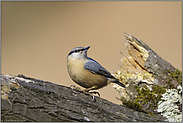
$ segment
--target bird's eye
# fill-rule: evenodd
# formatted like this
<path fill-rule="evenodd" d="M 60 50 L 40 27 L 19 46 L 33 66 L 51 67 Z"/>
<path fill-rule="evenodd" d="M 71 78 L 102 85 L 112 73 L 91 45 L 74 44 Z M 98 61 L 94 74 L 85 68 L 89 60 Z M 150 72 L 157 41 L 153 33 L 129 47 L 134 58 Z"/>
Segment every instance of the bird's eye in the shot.
<path fill-rule="evenodd" d="M 78 52 L 83 51 L 85 50 L 83 49 L 78 49 L 76 50 L 72 51 L 76 53 Z"/>

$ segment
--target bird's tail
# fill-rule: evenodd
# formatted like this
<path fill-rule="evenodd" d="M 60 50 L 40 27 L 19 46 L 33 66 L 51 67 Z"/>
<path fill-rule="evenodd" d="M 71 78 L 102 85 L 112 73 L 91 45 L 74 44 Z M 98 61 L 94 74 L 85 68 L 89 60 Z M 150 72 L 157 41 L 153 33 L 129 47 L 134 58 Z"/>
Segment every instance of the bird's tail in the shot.
<path fill-rule="evenodd" d="M 126 86 L 117 79 L 115 78 L 111 79 L 108 79 L 108 84 L 111 83 L 115 83 L 122 87 L 126 88 Z"/>
<path fill-rule="evenodd" d="M 117 80 L 112 83 L 115 83 L 122 87 L 126 88 L 126 86 L 118 80 L 116 79 Z"/>

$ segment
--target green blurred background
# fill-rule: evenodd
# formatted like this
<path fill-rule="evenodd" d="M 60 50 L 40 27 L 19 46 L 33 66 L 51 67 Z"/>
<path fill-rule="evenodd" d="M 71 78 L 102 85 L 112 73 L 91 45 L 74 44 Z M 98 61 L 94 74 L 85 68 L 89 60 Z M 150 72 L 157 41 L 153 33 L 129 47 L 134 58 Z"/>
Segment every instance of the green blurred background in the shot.
<path fill-rule="evenodd" d="M 76 46 L 91 46 L 88 52 L 88 55 L 96 60 L 103 66 L 110 71 L 116 72 L 120 63 L 121 55 L 116 52 L 121 51 L 127 54 L 123 45 L 124 37 L 124 32 L 132 35 L 142 40 L 164 59 L 180 70 L 182 70 L 182 56 L 181 52 L 182 46 L 182 14 L 181 9 L 182 5 L 181 1 L 172 2 L 168 1 L 134 2 L 130 1 L 130 2 L 121 1 L 115 2 L 108 2 L 103 2 L 1 2 L 2 7 L 1 12 L 2 10 L 2 50 L 1 59 L 2 67 L 1 72 L 4 74 L 9 74 L 16 75 L 21 74 L 43 80 L 48 81 L 62 85 L 69 86 L 73 84 L 76 85 L 70 78 L 67 72 L 66 63 L 67 54 Z M 109 100 L 120 105 L 120 101 L 116 100 L 115 97 L 119 97 L 118 93 L 113 89 L 112 84 L 97 91 L 101 94 L 101 97 Z"/>

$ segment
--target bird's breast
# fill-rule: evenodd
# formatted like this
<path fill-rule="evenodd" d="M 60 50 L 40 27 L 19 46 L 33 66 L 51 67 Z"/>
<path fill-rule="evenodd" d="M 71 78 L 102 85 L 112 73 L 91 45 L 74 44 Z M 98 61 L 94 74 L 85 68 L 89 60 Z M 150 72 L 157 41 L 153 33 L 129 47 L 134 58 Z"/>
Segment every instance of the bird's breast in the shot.
<path fill-rule="evenodd" d="M 99 75 L 93 73 L 88 70 L 84 69 L 84 65 L 87 61 L 87 59 L 71 59 L 71 58 L 67 60 L 67 66 L 68 72 L 72 80 L 81 86 L 85 88 L 89 88 L 93 86 L 97 86 L 97 89 L 107 85 L 107 78 L 103 76 Z"/>

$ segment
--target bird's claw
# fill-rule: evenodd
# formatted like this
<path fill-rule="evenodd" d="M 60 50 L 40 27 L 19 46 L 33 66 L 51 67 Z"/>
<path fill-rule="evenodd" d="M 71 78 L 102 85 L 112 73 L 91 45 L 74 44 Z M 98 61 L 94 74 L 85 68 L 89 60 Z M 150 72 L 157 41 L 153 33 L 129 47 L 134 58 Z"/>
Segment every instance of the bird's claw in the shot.
<path fill-rule="evenodd" d="M 83 93 L 91 96 L 92 97 L 92 101 L 96 102 L 94 101 L 96 101 L 95 96 L 91 93 L 98 94 L 99 98 L 100 96 L 99 92 L 93 91 L 95 92 L 91 92 L 83 91 L 78 87 L 74 86 L 76 85 L 72 85 L 69 87 L 73 90 L 76 90 Z M 73 92 L 76 93 L 75 91 Z"/>
<path fill-rule="evenodd" d="M 83 92 L 84 94 L 89 95 L 92 97 L 92 101 L 95 102 L 96 101 L 95 96 L 91 93 L 93 92 Z"/>
<path fill-rule="evenodd" d="M 100 96 L 99 92 L 93 91 L 95 92 L 87 92 L 83 91 L 83 93 L 91 96 L 92 97 L 92 101 L 96 102 L 94 101 L 96 101 L 95 96 L 91 93 L 98 94 L 99 98 Z"/>
<path fill-rule="evenodd" d="M 76 85 L 71 85 L 70 87 L 74 92 L 75 93 L 79 93 L 74 90 L 76 90 L 80 92 L 82 92 L 80 88 L 75 86 Z"/>
<path fill-rule="evenodd" d="M 98 94 L 99 98 L 100 96 L 99 92 L 93 91 L 95 92 L 88 92 L 91 93 Z"/>
<path fill-rule="evenodd" d="M 92 96 L 92 101 L 95 102 L 96 100 L 94 95 L 90 95 Z"/>
<path fill-rule="evenodd" d="M 74 85 L 72 85 L 69 87 L 73 90 L 74 89 L 80 91 L 81 91 L 81 88 L 78 87 Z"/>
<path fill-rule="evenodd" d="M 75 85 L 71 85 L 70 88 L 72 89 L 76 89 L 76 86 Z"/>
<path fill-rule="evenodd" d="M 91 94 L 92 98 L 92 101 L 96 102 L 94 101 L 96 101 L 95 96 Z M 88 92 L 91 93 L 98 94 L 99 98 L 100 96 L 99 92 L 93 91 L 95 92 Z"/>

